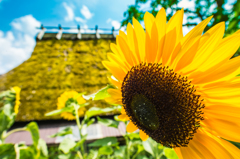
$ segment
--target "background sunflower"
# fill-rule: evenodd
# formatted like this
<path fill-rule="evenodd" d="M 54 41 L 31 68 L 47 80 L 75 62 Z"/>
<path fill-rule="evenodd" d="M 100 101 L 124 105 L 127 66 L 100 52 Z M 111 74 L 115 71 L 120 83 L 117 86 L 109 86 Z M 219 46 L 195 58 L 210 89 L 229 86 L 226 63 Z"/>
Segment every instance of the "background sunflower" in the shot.
<path fill-rule="evenodd" d="M 75 91 L 67 91 L 65 92 L 58 98 L 57 109 L 61 109 L 68 106 L 72 103 L 78 104 L 78 105 L 82 104 L 86 102 L 80 94 L 79 96 L 79 93 Z M 73 113 L 68 112 L 65 112 L 61 113 L 61 115 L 64 119 L 71 120 L 75 120 L 75 115 L 74 117 Z M 78 110 L 79 116 L 83 116 L 85 111 L 86 111 L 86 108 L 84 107 L 80 107 Z"/>
<path fill-rule="evenodd" d="M 18 114 L 19 108 L 20 103 L 21 105 L 20 100 L 20 96 L 21 88 L 17 86 L 16 86 L 12 88 L 12 92 L 13 90 L 16 94 L 15 99 L 15 103 L 14 110 L 15 114 Z"/>

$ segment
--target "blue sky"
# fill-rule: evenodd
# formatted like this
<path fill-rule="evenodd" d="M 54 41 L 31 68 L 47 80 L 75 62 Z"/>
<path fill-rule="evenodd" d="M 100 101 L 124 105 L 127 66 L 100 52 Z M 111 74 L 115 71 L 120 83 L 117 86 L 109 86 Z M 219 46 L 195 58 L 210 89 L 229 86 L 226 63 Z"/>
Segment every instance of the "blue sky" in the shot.
<path fill-rule="evenodd" d="M 113 27 L 119 30 L 120 23 L 123 19 L 123 12 L 127 10 L 128 6 L 134 4 L 135 0 L 70 0 L 0 0 L 0 70 L 0 74 L 3 74 L 17 66 L 30 57 L 36 43 L 35 38 L 36 34 L 40 31 L 35 28 L 42 24 L 45 26 L 58 26 L 59 23 L 64 27 L 77 27 L 78 24 L 88 32 L 88 28 L 94 28 L 96 24 L 101 28 L 107 28 L 111 29 Z M 181 7 L 194 7 L 194 1 L 182 0 L 178 5 Z M 141 6 L 142 11 L 150 8 L 150 0 L 147 3 Z M 186 34 L 190 28 L 183 28 L 183 32 Z M 231 0 L 228 2 L 232 2 L 236 0 Z M 186 21 L 186 17 L 184 17 L 184 21 Z"/>
<path fill-rule="evenodd" d="M 135 0 L 123 0 L 119 1 L 101 0 L 32 0 L 0 0 L 0 63 L 0 74 L 5 73 L 17 66 L 30 57 L 36 43 L 35 39 L 34 39 L 38 31 L 36 28 L 42 24 L 45 26 L 58 26 L 59 23 L 64 27 L 77 27 L 78 23 L 83 29 L 94 28 L 96 24 L 101 28 L 110 28 L 115 27 L 117 30 L 120 26 L 120 22 L 123 18 L 123 12 L 126 11 L 128 6 L 134 4 Z"/>

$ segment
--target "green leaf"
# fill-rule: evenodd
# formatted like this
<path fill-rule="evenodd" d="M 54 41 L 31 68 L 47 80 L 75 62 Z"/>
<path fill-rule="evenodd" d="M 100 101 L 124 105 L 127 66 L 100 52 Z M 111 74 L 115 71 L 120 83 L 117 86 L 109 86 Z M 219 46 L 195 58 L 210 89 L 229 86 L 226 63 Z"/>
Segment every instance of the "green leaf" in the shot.
<path fill-rule="evenodd" d="M 102 109 L 103 108 L 94 107 L 90 108 L 85 114 L 85 118 L 90 118 L 90 117 L 104 113 L 110 112 L 115 110 L 119 110 L 122 108 L 119 106 L 115 106 L 117 107 L 110 107 Z"/>
<path fill-rule="evenodd" d="M 26 126 L 26 130 L 30 131 L 32 137 L 33 143 L 35 147 L 38 145 L 39 137 L 39 130 L 38 126 L 36 122 L 32 122 L 30 123 Z"/>
<path fill-rule="evenodd" d="M 57 159 L 75 159 L 75 156 L 73 154 L 69 153 L 70 154 L 62 154 L 58 155 Z"/>
<path fill-rule="evenodd" d="M 124 158 L 126 147 L 127 146 L 120 146 L 119 148 L 114 151 L 114 156 L 120 158 Z"/>
<path fill-rule="evenodd" d="M 154 150 L 154 145 L 151 144 L 150 138 L 147 138 L 149 139 L 143 142 L 143 146 L 145 150 L 146 151 L 150 153 L 153 157 L 155 157 Z"/>
<path fill-rule="evenodd" d="M 60 144 L 59 146 L 59 150 L 62 150 L 65 154 L 69 153 L 70 149 L 73 149 L 71 148 L 75 147 L 76 144 L 75 141 L 69 138 L 65 138 Z"/>
<path fill-rule="evenodd" d="M 135 139 L 139 139 L 140 138 L 139 133 L 130 133 L 126 135 L 132 140 Z"/>
<path fill-rule="evenodd" d="M 98 153 L 102 155 L 110 155 L 114 152 L 113 151 L 112 147 L 108 146 L 102 146 L 104 147 L 100 147 Z"/>
<path fill-rule="evenodd" d="M 32 159 L 36 158 L 35 155 L 36 155 L 34 149 L 30 147 L 26 147 L 28 148 L 20 149 L 20 153 L 19 151 L 20 155 L 20 158 L 18 159 Z"/>
<path fill-rule="evenodd" d="M 65 107 L 61 109 L 52 111 L 48 113 L 45 114 L 45 116 L 51 116 L 61 114 L 63 112 L 73 112 L 74 110 L 74 106 L 68 106 L 70 107 Z"/>
<path fill-rule="evenodd" d="M 164 148 L 164 154 L 167 158 L 172 159 L 178 159 L 178 157 L 176 153 L 173 149 L 169 148 Z"/>
<path fill-rule="evenodd" d="M 3 131 L 7 131 L 13 124 L 15 119 L 15 114 L 11 105 L 12 104 L 8 104 L 4 105 L 0 111 L 0 136 L 2 135 Z"/>
<path fill-rule="evenodd" d="M 88 155 L 87 154 L 87 159 L 97 159 L 98 155 L 98 151 L 90 149 L 90 151 Z"/>
<path fill-rule="evenodd" d="M 110 97 L 110 94 L 106 91 L 110 88 L 115 88 L 111 85 L 107 85 L 107 86 L 101 89 L 96 93 L 90 95 L 84 96 L 83 97 L 87 100 L 91 99 L 94 100 L 101 100 L 107 98 L 105 97 Z"/>
<path fill-rule="evenodd" d="M 75 147 L 74 147 L 76 151 L 80 149 L 78 148 L 82 147 L 80 146 L 83 145 L 86 140 L 87 136 L 87 134 L 85 135 L 83 135 L 81 139 L 76 143 Z"/>
<path fill-rule="evenodd" d="M 88 146 L 91 147 L 96 147 L 105 146 L 109 146 L 117 144 L 117 138 L 115 137 L 108 137 L 100 139 L 99 139 L 94 142 L 89 144 Z"/>
<path fill-rule="evenodd" d="M 92 119 L 87 120 L 86 124 L 87 122 L 87 126 L 89 126 L 95 122 L 95 118 L 90 118 Z"/>
<path fill-rule="evenodd" d="M 119 122 L 111 119 L 103 119 L 99 117 L 97 117 L 99 123 L 104 125 L 110 127 L 118 128 Z"/>
<path fill-rule="evenodd" d="M 70 127 L 68 127 L 62 130 L 63 131 L 57 132 L 57 133 L 50 136 L 52 138 L 59 136 L 64 136 L 70 134 L 72 134 L 72 128 Z"/>
<path fill-rule="evenodd" d="M 15 149 L 13 144 L 0 144 L 0 158 L 3 159 L 15 159 L 16 157 Z"/>
<path fill-rule="evenodd" d="M 48 149 L 46 143 L 43 139 L 39 139 L 38 146 L 41 152 L 44 157 L 48 157 Z"/>

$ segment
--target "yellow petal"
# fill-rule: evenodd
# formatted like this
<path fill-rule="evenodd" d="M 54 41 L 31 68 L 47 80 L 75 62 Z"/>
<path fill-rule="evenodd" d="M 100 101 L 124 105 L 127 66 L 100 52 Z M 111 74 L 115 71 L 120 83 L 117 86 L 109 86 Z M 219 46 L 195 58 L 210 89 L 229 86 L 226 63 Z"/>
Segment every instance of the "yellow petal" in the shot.
<path fill-rule="evenodd" d="M 108 92 L 111 96 L 111 97 L 116 99 L 120 98 L 121 99 L 122 98 L 122 94 L 120 90 L 116 89 L 113 89 L 111 88 L 107 90 Z"/>
<path fill-rule="evenodd" d="M 160 62 L 161 56 L 162 58 L 163 51 L 163 47 L 165 38 L 166 30 L 166 13 L 164 8 L 161 8 L 159 12 L 157 13 L 155 22 L 156 22 L 157 27 L 158 31 L 158 51 L 157 56 L 155 60 L 156 63 Z"/>
<path fill-rule="evenodd" d="M 119 57 L 120 57 L 119 61 L 120 60 L 125 64 L 126 68 L 128 68 L 129 71 L 131 68 L 131 66 L 127 61 L 119 46 L 113 43 L 111 43 L 110 46 L 111 49 L 114 54 L 115 54 Z M 118 44 L 118 41 L 117 42 Z"/>
<path fill-rule="evenodd" d="M 195 43 L 192 46 L 192 47 L 187 50 L 182 50 L 187 52 L 181 53 L 182 55 L 182 57 L 179 55 L 177 59 L 173 62 L 175 62 L 174 65 L 177 65 L 172 67 L 176 69 L 173 70 L 176 72 L 188 66 L 193 60 L 196 54 L 199 44 L 199 38 L 197 39 L 195 39 Z"/>
<path fill-rule="evenodd" d="M 150 37 L 150 32 L 147 31 L 146 34 L 146 60 L 148 63 L 152 63 L 155 62 L 156 56 L 157 58 L 158 50 L 158 32 L 157 27 L 155 21 L 152 26 L 152 30 L 151 35 Z"/>
<path fill-rule="evenodd" d="M 106 99 L 105 97 L 105 100 L 107 103 L 116 104 L 122 105 L 122 99 L 116 99 L 111 97 L 107 97 Z"/>
<path fill-rule="evenodd" d="M 183 35 L 182 29 L 182 25 L 184 10 L 182 9 L 178 11 L 171 17 L 171 18 L 167 24 L 167 33 L 175 28 L 176 28 L 176 41 L 177 43 L 182 39 Z"/>
<path fill-rule="evenodd" d="M 119 89 L 121 89 L 122 83 L 111 78 L 110 81 L 111 83 Z"/>
<path fill-rule="evenodd" d="M 128 69 L 125 64 L 124 61 L 120 60 L 118 60 L 122 58 L 117 55 L 112 53 L 107 53 L 107 56 L 110 62 L 113 61 L 113 62 L 118 64 L 123 70 L 126 74 L 128 71 Z"/>
<path fill-rule="evenodd" d="M 200 156 L 199 156 L 192 150 L 188 147 L 182 147 L 180 148 L 181 152 L 181 153 L 184 159 L 194 159 L 192 158 L 197 159 L 201 159 Z"/>
<path fill-rule="evenodd" d="M 214 81 L 220 81 L 218 80 L 225 81 L 229 80 L 235 77 L 239 74 L 240 67 L 239 66 L 240 60 L 240 56 L 239 56 L 230 60 L 219 68 L 213 72 L 208 74 L 204 76 L 204 75 L 200 78 L 194 78 L 192 81 L 193 84 L 199 84 L 206 83 Z M 189 77 L 190 79 L 192 78 L 190 77 Z"/>
<path fill-rule="evenodd" d="M 121 114 L 121 115 L 118 116 L 119 119 L 123 121 L 127 121 L 131 119 L 126 115 Z"/>
<path fill-rule="evenodd" d="M 213 154 L 211 152 L 211 150 L 210 150 L 199 142 L 199 141 L 194 138 L 192 138 L 194 139 L 190 141 L 189 146 L 196 151 L 199 151 L 197 152 L 203 154 L 198 156 L 202 156 L 200 157 L 208 159 L 213 159 L 215 158 Z"/>
<path fill-rule="evenodd" d="M 176 38 L 177 34 L 176 30 L 177 31 L 175 27 L 174 29 L 170 31 L 166 34 L 163 48 L 162 61 L 163 66 L 167 65 L 168 62 L 171 56 L 176 44 Z"/>
<path fill-rule="evenodd" d="M 144 15 L 144 21 L 146 32 L 151 33 L 152 26 L 155 19 L 153 15 L 148 12 L 147 11 Z"/>
<path fill-rule="evenodd" d="M 224 23 L 220 23 L 216 25 L 203 35 L 202 39 L 200 41 L 198 50 L 194 59 L 190 65 L 186 68 L 183 70 L 186 72 L 192 70 L 196 68 L 199 68 L 202 64 L 203 63 L 209 58 L 214 50 L 218 45 L 222 38 L 224 33 L 225 27 Z"/>
<path fill-rule="evenodd" d="M 195 133 L 194 136 L 195 140 L 196 140 L 200 143 L 205 147 L 208 148 L 215 157 L 215 158 L 220 159 L 228 159 L 232 158 L 232 155 L 218 142 L 209 136 L 203 133 Z M 206 156 L 207 159 L 209 159 L 207 158 L 211 156 Z M 222 153 L 219 153 L 220 152 Z M 183 157 L 184 159 L 184 156 Z"/>
<path fill-rule="evenodd" d="M 137 42 L 137 46 L 138 46 L 139 53 L 141 60 L 141 62 L 145 62 L 145 34 L 144 30 L 139 22 L 133 17 L 132 22 L 133 20 L 133 24 L 135 35 L 136 35 L 135 42 Z"/>
<path fill-rule="evenodd" d="M 186 37 L 185 35 L 181 41 L 181 43 L 183 46 L 184 47 L 190 44 L 188 43 L 191 43 L 192 39 L 201 35 L 204 29 L 212 18 L 214 16 L 210 16 L 212 17 L 209 17 L 200 23 L 196 26 L 188 33 L 187 33 Z"/>
<path fill-rule="evenodd" d="M 233 35 L 223 39 L 218 46 L 213 52 L 211 56 L 204 62 L 198 70 L 198 71 L 191 75 L 192 78 L 197 78 L 202 76 L 203 73 L 205 75 L 210 73 L 213 72 L 224 64 L 232 57 L 239 47 L 240 41 L 238 40 L 240 37 L 239 35 Z"/>
<path fill-rule="evenodd" d="M 132 52 L 133 52 L 137 62 L 137 64 L 141 63 L 141 60 L 138 48 L 138 44 L 136 40 L 135 42 L 136 38 L 136 36 L 132 26 L 130 23 L 128 23 L 127 28 L 127 35 L 129 46 Z"/>
<path fill-rule="evenodd" d="M 240 129 L 239 125 L 236 124 L 232 122 L 224 120 L 213 118 L 209 118 L 211 119 L 206 119 L 202 122 L 209 128 L 212 129 L 220 136 L 226 139 L 233 141 L 240 142 L 240 138 L 239 133 L 240 133 Z"/>
<path fill-rule="evenodd" d="M 126 114 L 125 108 L 122 106 L 121 110 L 121 114 Z"/>
<path fill-rule="evenodd" d="M 131 133 L 137 130 L 138 129 L 137 125 L 136 127 L 132 121 L 130 121 L 127 126 L 126 129 L 127 132 Z"/>
<path fill-rule="evenodd" d="M 177 147 L 175 148 L 174 149 L 174 150 L 176 153 L 179 159 L 183 159 L 182 154 L 180 148 L 181 147 Z"/>
<path fill-rule="evenodd" d="M 122 68 L 121 68 L 115 63 L 107 61 L 103 61 L 102 63 L 113 75 L 113 76 L 117 78 L 118 80 L 123 81 L 123 80 L 126 75 L 126 74 L 123 70 Z"/>
<path fill-rule="evenodd" d="M 140 133 L 140 137 L 142 141 L 146 141 L 149 137 L 144 131 L 140 130 L 139 135 Z"/>
<path fill-rule="evenodd" d="M 135 62 L 136 64 L 133 54 L 128 46 L 127 42 L 120 36 L 117 36 L 117 39 L 116 39 L 118 43 L 118 45 L 119 45 L 122 52 L 126 60 L 129 64 L 130 66 L 134 66 Z"/>
<path fill-rule="evenodd" d="M 230 153 L 233 157 L 235 159 L 240 158 L 240 152 L 238 148 L 229 142 L 222 139 L 219 139 L 221 143 Z"/>

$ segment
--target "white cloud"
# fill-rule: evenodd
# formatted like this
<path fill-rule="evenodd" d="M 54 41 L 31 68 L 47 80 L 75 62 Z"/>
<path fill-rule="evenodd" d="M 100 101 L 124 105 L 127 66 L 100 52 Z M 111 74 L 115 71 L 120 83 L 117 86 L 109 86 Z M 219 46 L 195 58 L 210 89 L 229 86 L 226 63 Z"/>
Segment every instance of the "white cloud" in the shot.
<path fill-rule="evenodd" d="M 70 21 L 74 20 L 74 14 L 73 10 L 70 6 L 66 5 L 68 4 L 64 2 L 62 3 L 67 12 L 67 16 L 65 16 L 65 21 Z"/>
<path fill-rule="evenodd" d="M 94 14 L 90 12 L 90 10 L 84 5 L 83 5 L 80 11 L 83 16 L 87 19 L 91 19 Z"/>
<path fill-rule="evenodd" d="M 38 31 L 35 27 L 40 27 L 40 22 L 35 19 L 32 15 L 27 15 L 22 17 L 15 19 L 11 22 L 12 30 L 8 31 L 5 34 L 4 32 L 0 30 L 0 74 L 6 73 L 7 72 L 20 64 L 29 58 L 33 50 L 35 45 L 35 41 L 34 37 Z"/>
<path fill-rule="evenodd" d="M 107 23 L 110 23 L 114 28 L 114 29 L 118 30 L 119 28 L 120 30 L 121 24 L 119 21 L 113 20 L 110 18 L 107 20 Z"/>
<path fill-rule="evenodd" d="M 75 17 L 75 21 L 82 23 L 86 23 L 86 20 L 81 18 L 82 17 Z"/>
<path fill-rule="evenodd" d="M 39 27 L 41 23 L 35 19 L 32 15 L 28 15 L 15 19 L 11 22 L 11 26 L 17 31 L 19 31 L 23 33 L 26 33 L 31 35 L 35 35 L 36 33 L 36 27 Z"/>
<path fill-rule="evenodd" d="M 195 2 L 192 0 L 191 1 L 187 0 L 184 0 L 180 1 L 177 5 L 179 6 L 177 7 L 186 8 L 194 8 L 195 6 Z"/>

